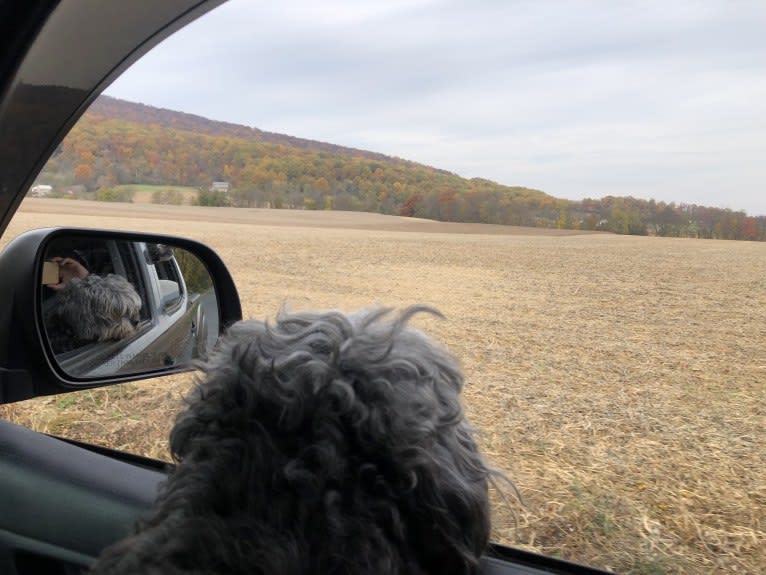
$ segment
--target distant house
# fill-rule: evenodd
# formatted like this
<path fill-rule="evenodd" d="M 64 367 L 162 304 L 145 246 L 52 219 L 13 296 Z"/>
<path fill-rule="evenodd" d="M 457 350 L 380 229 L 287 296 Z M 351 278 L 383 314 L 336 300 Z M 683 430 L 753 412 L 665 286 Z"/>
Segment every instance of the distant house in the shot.
<path fill-rule="evenodd" d="M 225 181 L 213 181 L 209 191 L 213 192 L 224 192 L 224 193 L 229 191 L 229 183 Z"/>
<path fill-rule="evenodd" d="M 45 185 L 39 184 L 32 187 L 29 191 L 28 195 L 31 197 L 46 197 L 51 195 L 53 189 L 51 185 Z"/>

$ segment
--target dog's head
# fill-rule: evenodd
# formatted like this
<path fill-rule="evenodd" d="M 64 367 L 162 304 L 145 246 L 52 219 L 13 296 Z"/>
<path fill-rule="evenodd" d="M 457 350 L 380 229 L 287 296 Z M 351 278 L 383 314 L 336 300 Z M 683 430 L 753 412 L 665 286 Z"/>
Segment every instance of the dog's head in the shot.
<path fill-rule="evenodd" d="M 55 304 L 51 312 L 53 325 L 63 325 L 73 339 L 81 344 L 85 342 L 117 340 L 127 337 L 135 331 L 134 325 L 138 321 L 142 302 L 140 296 L 129 282 L 121 276 L 114 274 L 103 276 L 92 274 L 82 278 L 74 278 L 62 289 L 57 294 Z"/>
<path fill-rule="evenodd" d="M 280 314 L 274 326 L 256 321 L 241 322 L 232 327 L 205 368 L 206 376 L 190 399 L 189 409 L 179 416 L 171 435 L 171 450 L 181 467 L 206 467 L 211 490 L 217 490 L 211 511 L 225 514 L 245 509 L 280 532 L 289 532 L 297 547 L 306 549 L 316 561 L 330 566 L 333 562 L 366 565 L 369 572 L 387 572 L 386 564 L 397 564 L 406 572 L 456 573 L 473 571 L 489 537 L 488 469 L 478 451 L 459 400 L 463 377 L 453 356 L 421 332 L 406 325 L 412 315 L 427 308 L 411 308 L 394 318 L 387 309 L 364 311 L 348 316 L 337 312 Z"/>
<path fill-rule="evenodd" d="M 204 376 L 190 396 L 188 408 L 178 416 L 171 434 L 171 450 L 177 464 L 160 493 L 153 516 L 140 527 L 137 534 L 113 547 L 99 562 L 98 573 L 162 573 L 201 572 L 307 574 L 342 573 L 410 574 L 443 573 L 475 573 L 489 537 L 488 481 L 491 472 L 478 452 L 459 400 L 463 380 L 456 361 L 444 348 L 406 324 L 412 315 L 428 308 L 416 307 L 394 316 L 387 310 L 364 311 L 348 316 L 337 312 L 280 314 L 274 326 L 253 320 L 234 324 L 204 367 Z"/>
<path fill-rule="evenodd" d="M 170 261 L 174 255 L 174 248 L 166 244 L 152 243 L 146 243 L 146 253 L 145 255 L 147 263 L 154 264 L 165 261 Z"/>

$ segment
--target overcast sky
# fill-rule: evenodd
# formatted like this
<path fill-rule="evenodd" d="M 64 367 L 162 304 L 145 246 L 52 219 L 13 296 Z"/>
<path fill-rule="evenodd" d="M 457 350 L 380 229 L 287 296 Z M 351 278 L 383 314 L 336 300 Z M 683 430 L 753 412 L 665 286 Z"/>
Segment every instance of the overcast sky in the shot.
<path fill-rule="evenodd" d="M 752 215 L 766 215 L 766 1 L 708 0 L 694 1 L 402 0 L 280 0 L 231 0 L 156 47 L 105 92 L 111 96 L 300 137 L 379 152 L 449 170 L 465 177 L 483 177 L 504 184 L 537 188 L 557 197 L 575 199 L 620 195 L 743 209 Z"/>

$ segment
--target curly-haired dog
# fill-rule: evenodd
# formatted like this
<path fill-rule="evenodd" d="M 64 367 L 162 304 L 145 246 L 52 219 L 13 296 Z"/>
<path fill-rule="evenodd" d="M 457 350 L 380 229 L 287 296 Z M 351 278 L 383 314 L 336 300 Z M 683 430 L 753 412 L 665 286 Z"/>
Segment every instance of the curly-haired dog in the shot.
<path fill-rule="evenodd" d="M 132 285 L 124 277 L 114 274 L 102 276 L 91 274 L 85 277 L 71 279 L 56 294 L 48 306 L 46 321 L 52 346 L 57 353 L 78 347 L 90 342 L 116 340 L 122 339 L 134 333 L 142 304 L 141 298 Z"/>
<path fill-rule="evenodd" d="M 177 464 L 161 490 L 151 517 L 141 524 L 134 535 L 107 549 L 93 569 L 102 574 L 174 573 L 351 574 L 475 574 L 488 541 L 490 526 L 488 484 L 493 474 L 478 451 L 458 398 L 463 380 L 455 358 L 421 332 L 406 325 L 412 314 L 431 309 L 415 306 L 392 318 L 388 309 L 365 311 L 348 316 L 337 312 L 280 314 L 274 326 L 256 321 L 243 321 L 231 327 L 204 369 L 205 375 L 188 400 L 188 409 L 179 415 L 170 436 L 171 451 Z"/>
<path fill-rule="evenodd" d="M 147 263 L 151 264 L 163 261 L 168 261 L 172 259 L 174 255 L 174 247 L 165 244 L 147 243 L 146 246 L 147 251 L 146 256 Z"/>

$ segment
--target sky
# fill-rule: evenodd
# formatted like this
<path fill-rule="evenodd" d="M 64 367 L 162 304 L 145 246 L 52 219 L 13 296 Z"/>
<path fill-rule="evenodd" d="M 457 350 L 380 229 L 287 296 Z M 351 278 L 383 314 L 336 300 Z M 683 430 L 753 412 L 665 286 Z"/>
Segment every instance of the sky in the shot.
<path fill-rule="evenodd" d="M 728 0 L 670 1 L 594 0 L 328 0 L 230 0 L 157 46 L 106 90 L 106 95 L 279 133 L 383 153 L 473 177 L 538 189 L 559 198 L 576 199 L 623 195 L 744 210 L 751 215 L 766 215 L 766 0 Z"/>

